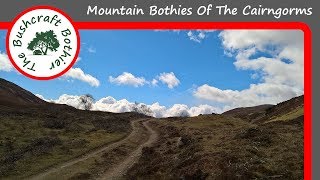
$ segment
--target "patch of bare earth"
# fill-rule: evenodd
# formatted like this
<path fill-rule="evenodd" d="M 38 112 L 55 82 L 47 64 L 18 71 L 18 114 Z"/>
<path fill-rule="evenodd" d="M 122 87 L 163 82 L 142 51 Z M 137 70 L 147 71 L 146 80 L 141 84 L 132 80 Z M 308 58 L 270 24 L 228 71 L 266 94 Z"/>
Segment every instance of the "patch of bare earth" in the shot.
<path fill-rule="evenodd" d="M 114 166 L 103 174 L 99 179 L 111 180 L 112 179 L 119 179 L 123 178 L 126 173 L 138 160 L 142 154 L 142 149 L 147 148 L 150 146 L 151 146 L 157 141 L 158 137 L 158 136 L 157 132 L 152 129 L 148 124 L 148 121 L 144 121 L 146 122 L 143 122 L 144 127 L 146 128 L 149 134 L 149 138 L 148 139 L 145 143 L 141 144 L 132 152 L 120 163 Z"/>

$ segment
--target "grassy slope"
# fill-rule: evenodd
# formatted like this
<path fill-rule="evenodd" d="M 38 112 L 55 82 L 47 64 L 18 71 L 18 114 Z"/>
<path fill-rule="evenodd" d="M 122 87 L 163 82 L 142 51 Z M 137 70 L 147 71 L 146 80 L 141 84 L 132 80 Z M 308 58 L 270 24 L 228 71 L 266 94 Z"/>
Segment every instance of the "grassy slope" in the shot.
<path fill-rule="evenodd" d="M 132 179 L 175 179 L 182 178 L 186 179 L 190 178 L 199 179 L 268 179 L 272 178 L 279 179 L 303 179 L 303 114 L 299 108 L 290 113 L 271 119 L 273 122 L 258 124 L 251 123 L 245 120 L 222 115 L 210 115 L 187 118 L 166 119 L 154 122 L 154 127 L 158 129 L 162 137 L 156 146 L 151 148 L 145 148 L 142 157 L 137 165 L 130 170 L 127 178 Z M 285 116 L 287 121 L 282 121 Z"/>
<path fill-rule="evenodd" d="M 291 120 L 303 115 L 304 113 L 304 108 L 301 106 L 297 108 L 292 110 L 289 112 L 277 117 L 277 116 L 271 118 L 268 122 L 281 121 L 286 121 Z"/>
<path fill-rule="evenodd" d="M 95 155 L 95 156 L 88 158 L 86 161 L 80 162 L 62 169 L 62 170 L 58 172 L 52 173 L 45 177 L 46 180 L 67 179 L 72 179 L 76 180 L 83 179 L 95 179 L 101 176 L 103 177 L 105 172 L 109 170 L 120 162 L 124 161 L 129 154 L 133 151 L 142 143 L 146 142 L 148 138 L 148 132 L 141 123 L 136 123 L 136 130 L 127 138 L 122 141 L 119 145 Z"/>
<path fill-rule="evenodd" d="M 77 110 L 73 108 L 61 105 L 50 105 L 46 107 L 12 107 L 0 106 L 0 165 L 0 179 L 5 178 L 12 178 L 25 177 L 40 171 L 55 164 L 74 158 L 92 149 L 111 142 L 119 140 L 128 134 L 130 130 L 130 120 L 139 118 L 140 115 L 131 113 L 117 114 L 98 112 L 89 112 Z"/>

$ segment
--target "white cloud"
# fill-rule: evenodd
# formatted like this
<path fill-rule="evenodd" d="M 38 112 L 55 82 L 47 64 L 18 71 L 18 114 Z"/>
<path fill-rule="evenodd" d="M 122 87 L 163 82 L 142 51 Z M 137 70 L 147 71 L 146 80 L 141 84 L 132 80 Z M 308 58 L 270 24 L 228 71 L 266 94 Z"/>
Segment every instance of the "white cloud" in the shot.
<path fill-rule="evenodd" d="M 85 108 L 85 106 L 83 102 L 82 104 L 81 96 L 71 95 L 64 94 L 62 95 L 56 100 L 49 100 L 42 98 L 43 100 L 53 103 L 61 104 L 65 104 L 70 106 L 75 107 L 75 108 L 84 110 Z M 37 97 L 44 97 L 40 95 L 40 96 Z"/>
<path fill-rule="evenodd" d="M 98 79 L 89 74 L 85 74 L 82 69 L 78 68 L 71 68 L 64 76 L 64 77 L 69 78 L 75 79 L 85 82 L 94 87 L 96 87 L 100 86 L 100 83 Z"/>
<path fill-rule="evenodd" d="M 251 84 L 249 88 L 242 90 L 224 90 L 205 84 L 197 88 L 194 93 L 195 97 L 224 104 L 226 108 L 230 108 L 242 106 L 252 106 L 262 104 L 274 104 L 291 98 L 303 94 L 304 61 L 303 56 L 303 32 L 296 30 L 290 30 L 286 31 L 282 30 L 230 30 L 226 31 L 222 31 L 219 36 L 221 39 L 225 52 L 230 56 L 235 58 L 234 66 L 239 70 L 249 70 L 254 71 L 254 75 L 252 77 L 260 80 L 260 84 Z"/>
<path fill-rule="evenodd" d="M 181 32 L 185 33 L 186 32 L 186 34 L 190 40 L 198 43 L 199 43 L 203 42 L 201 41 L 207 38 L 209 33 L 211 33 L 215 31 L 216 30 L 206 29 L 208 30 L 204 29 L 201 29 L 197 30 L 187 31 L 187 32 L 182 30 L 153 30 L 156 32 L 176 32 L 178 34 Z"/>
<path fill-rule="evenodd" d="M 151 80 L 149 81 L 147 80 L 143 77 L 137 77 L 131 73 L 127 72 L 123 72 L 122 74 L 116 77 L 110 76 L 109 77 L 109 82 L 112 83 L 119 85 L 125 85 L 137 87 L 143 86 L 147 84 L 154 87 L 157 86 L 158 86 L 159 81 L 168 86 L 168 88 L 172 89 L 180 84 L 180 82 L 177 78 L 173 72 L 168 73 L 164 72 L 159 75 Z"/>
<path fill-rule="evenodd" d="M 167 109 L 166 116 L 171 117 L 186 117 L 190 116 L 189 112 L 188 111 L 189 109 L 187 105 L 181 104 L 174 104 L 171 108 Z"/>
<path fill-rule="evenodd" d="M 148 105 L 141 103 L 137 104 L 132 102 L 127 101 L 126 99 L 118 100 L 118 101 L 111 97 L 106 97 L 108 98 L 103 98 L 95 103 L 94 106 L 94 110 L 104 111 L 111 112 L 119 113 L 126 112 L 131 112 L 135 110 L 133 109 L 138 109 L 139 112 L 158 118 L 166 117 L 193 116 L 198 116 L 199 114 L 203 114 L 222 113 L 221 109 L 217 108 L 207 105 L 203 105 L 195 106 L 190 108 L 186 105 L 182 104 L 175 104 L 172 106 L 168 108 L 159 104 L 158 102 L 150 105 Z M 109 100 L 104 100 L 107 99 Z"/>
<path fill-rule="evenodd" d="M 279 102 L 284 101 L 293 97 L 303 94 L 303 92 L 299 89 L 293 88 L 289 86 L 278 84 L 272 84 L 263 83 L 259 84 L 251 84 L 249 89 L 245 89 L 240 91 L 227 89 L 228 90 L 223 90 L 206 84 L 198 87 L 194 93 L 194 96 L 198 98 L 220 103 L 224 104 L 227 107 L 231 108 L 252 106 L 264 104 L 275 104 Z"/>
<path fill-rule="evenodd" d="M 0 71 L 10 72 L 14 70 L 14 68 L 11 63 L 8 57 L 5 53 L 0 52 Z"/>
<path fill-rule="evenodd" d="M 159 118 L 164 117 L 166 117 L 167 113 L 167 109 L 166 107 L 161 105 L 157 102 L 158 103 L 153 103 L 153 104 L 149 106 L 152 111 L 152 116 L 155 117 Z"/>
<path fill-rule="evenodd" d="M 76 79 L 90 84 L 92 86 L 98 87 L 100 84 L 99 80 L 98 80 L 94 77 L 88 74 L 86 74 L 79 68 L 71 68 L 63 77 L 67 78 L 67 81 L 72 81 L 72 79 Z M 14 70 L 14 68 L 11 63 L 6 54 L 0 52 L 0 71 L 10 72 Z M 79 62 L 81 59 L 79 56 L 76 61 L 77 62 Z"/>
<path fill-rule="evenodd" d="M 158 82 L 158 80 L 157 79 L 153 79 L 151 82 L 152 87 L 153 86 L 157 86 Z"/>
<path fill-rule="evenodd" d="M 117 77 L 115 77 L 109 76 L 109 82 L 114 83 L 118 85 L 128 85 L 136 87 L 142 86 L 149 82 L 144 79 L 146 78 L 140 77 L 136 77 L 132 74 L 127 72 L 123 72 L 122 74 Z"/>
<path fill-rule="evenodd" d="M 47 101 L 43 96 L 39 94 L 35 94 L 35 96 L 37 96 L 39 98 Z"/>
<path fill-rule="evenodd" d="M 259 78 L 259 74 L 258 73 L 254 73 L 250 75 L 251 77 L 251 79 L 258 79 Z"/>
<path fill-rule="evenodd" d="M 153 30 L 156 32 L 171 32 L 171 31 L 176 33 L 180 33 L 181 30 L 179 29 L 168 30 L 158 29 Z"/>
<path fill-rule="evenodd" d="M 98 101 L 94 104 L 94 106 L 93 110 L 104 111 L 112 112 L 116 113 L 129 112 L 133 111 L 133 107 L 134 103 L 131 103 L 125 99 L 120 100 L 118 101 L 113 98 L 109 96 L 110 97 L 103 98 Z"/>
<path fill-rule="evenodd" d="M 190 40 L 200 43 L 206 36 L 204 32 L 194 32 L 190 31 L 187 33 L 187 37 L 188 36 Z"/>
<path fill-rule="evenodd" d="M 173 72 L 167 73 L 163 72 L 165 73 L 161 73 L 158 78 L 160 81 L 168 86 L 168 88 L 172 89 L 180 84 L 180 80 L 177 78 Z"/>
<path fill-rule="evenodd" d="M 234 31 L 224 31 L 219 34 L 223 45 L 226 50 L 232 52 L 235 56 L 236 60 L 234 64 L 239 70 L 253 70 L 258 72 L 262 72 L 262 78 L 266 83 L 281 84 L 303 89 L 303 72 L 304 64 L 303 33 L 298 30 L 258 30 L 238 31 L 232 30 Z M 259 55 L 261 52 L 269 55 Z M 291 62 L 287 64 L 286 59 Z M 258 57 L 251 58 L 256 55 Z"/>
<path fill-rule="evenodd" d="M 77 62 L 81 61 L 81 57 L 79 57 L 76 59 L 76 63 L 79 63 Z"/>
<path fill-rule="evenodd" d="M 89 53 L 96 53 L 96 49 L 92 47 L 89 47 L 88 50 Z"/>
<path fill-rule="evenodd" d="M 202 105 L 192 107 L 188 110 L 191 117 L 192 116 L 196 116 L 200 114 L 205 114 L 220 113 L 221 111 L 220 109 L 209 105 L 204 104 Z"/>
<path fill-rule="evenodd" d="M 117 100 L 110 96 L 108 96 L 97 101 L 93 103 L 91 110 L 98 111 L 102 111 L 118 113 L 137 111 L 144 114 L 158 118 L 166 117 L 187 116 L 197 116 L 201 114 L 221 113 L 221 109 L 217 108 L 207 105 L 202 105 L 191 107 L 190 108 L 186 105 L 182 104 L 175 104 L 168 108 L 164 106 L 161 106 L 158 102 L 150 105 L 147 105 L 142 103 L 138 103 L 130 102 L 127 99 Z M 64 94 L 56 100 L 50 100 L 46 99 L 41 95 L 37 94 L 38 97 L 46 101 L 59 104 L 64 104 L 80 109 L 84 109 L 84 105 L 81 102 L 80 96 L 77 96 Z"/>
<path fill-rule="evenodd" d="M 201 41 L 208 37 L 208 33 L 214 32 L 216 30 L 198 30 L 196 31 L 191 31 L 187 32 L 187 36 L 188 36 L 190 40 L 200 43 L 201 43 Z"/>
<path fill-rule="evenodd" d="M 82 106 L 81 105 L 80 96 L 75 96 L 64 94 L 60 96 L 59 99 L 55 100 L 50 100 L 48 101 L 54 102 L 58 104 L 64 104 L 80 109 L 84 109 L 80 107 Z"/>

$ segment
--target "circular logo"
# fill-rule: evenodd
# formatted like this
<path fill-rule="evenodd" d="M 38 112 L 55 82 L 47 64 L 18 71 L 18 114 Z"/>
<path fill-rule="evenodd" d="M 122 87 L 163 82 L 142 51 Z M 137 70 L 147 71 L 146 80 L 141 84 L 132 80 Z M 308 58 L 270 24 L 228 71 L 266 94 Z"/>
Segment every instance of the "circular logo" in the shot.
<path fill-rule="evenodd" d="M 80 49 L 80 40 L 78 30 L 74 27 L 70 18 L 63 12 L 55 8 L 44 6 L 39 6 L 27 10 L 21 13 L 14 21 L 12 26 L 9 30 L 6 40 L 7 46 L 7 53 L 14 67 L 21 73 L 28 77 L 39 80 L 47 80 L 56 78 L 64 74 L 72 67 L 76 60 Z"/>

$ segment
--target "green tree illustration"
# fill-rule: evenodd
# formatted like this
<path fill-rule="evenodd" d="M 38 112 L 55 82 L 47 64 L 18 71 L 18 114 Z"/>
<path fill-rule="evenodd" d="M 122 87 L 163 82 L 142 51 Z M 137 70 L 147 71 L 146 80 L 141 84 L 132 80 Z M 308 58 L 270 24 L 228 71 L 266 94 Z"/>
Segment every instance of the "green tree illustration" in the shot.
<path fill-rule="evenodd" d="M 27 48 L 30 50 L 32 50 L 34 55 L 47 55 L 48 51 L 48 50 L 53 51 L 57 51 L 57 49 L 60 45 L 56 35 L 55 34 L 51 29 L 50 31 L 42 32 L 39 33 L 39 32 L 36 33 L 36 37 L 29 43 Z"/>

